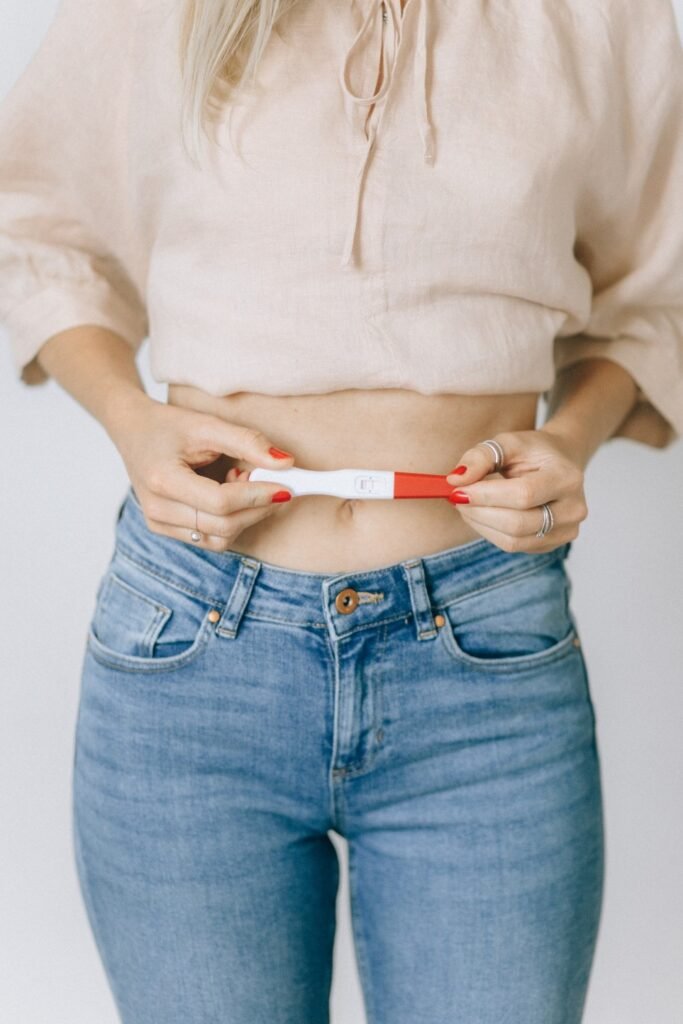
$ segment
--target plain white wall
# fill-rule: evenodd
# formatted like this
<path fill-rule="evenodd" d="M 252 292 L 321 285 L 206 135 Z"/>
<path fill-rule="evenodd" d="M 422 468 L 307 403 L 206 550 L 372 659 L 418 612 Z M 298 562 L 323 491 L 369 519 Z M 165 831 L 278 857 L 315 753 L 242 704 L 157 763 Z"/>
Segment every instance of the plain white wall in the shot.
<path fill-rule="evenodd" d="M 117 1024 L 117 1017 L 90 933 L 77 885 L 69 831 L 71 758 L 83 642 L 96 587 L 111 552 L 115 512 L 127 485 L 125 468 L 103 428 L 53 382 L 30 390 L 15 379 L 4 335 L 0 332 L 0 435 L 3 461 L 0 494 L 0 636 L 2 643 L 2 713 L 0 717 L 0 965 L 0 1020 L 8 1024 Z M 589 512 L 567 563 L 573 582 L 573 606 L 581 629 L 596 710 L 605 799 L 607 871 L 604 907 L 585 1020 L 587 1024 L 681 1024 L 683 1020 L 683 814 L 683 705 L 682 540 L 683 446 L 680 442 L 663 452 L 620 439 L 604 444 L 588 466 L 586 488 Z M 2 0 L 0 15 L 0 98 L 8 89 L 40 41 L 55 8 L 55 0 Z M 350 930 L 345 841 L 337 842 L 343 866 L 332 1002 L 333 1024 L 361 1024 L 364 1018 Z M 165 399 L 165 389 L 150 378 L 145 344 L 139 362 L 148 391 Z M 683 0 L 677 0 L 680 26 Z"/>

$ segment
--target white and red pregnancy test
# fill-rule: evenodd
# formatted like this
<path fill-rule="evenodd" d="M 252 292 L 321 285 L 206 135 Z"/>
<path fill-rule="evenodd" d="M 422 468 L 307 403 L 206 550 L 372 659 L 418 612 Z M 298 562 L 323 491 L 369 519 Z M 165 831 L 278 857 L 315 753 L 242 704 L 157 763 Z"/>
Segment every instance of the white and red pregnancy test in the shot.
<path fill-rule="evenodd" d="M 296 467 L 273 469 L 256 467 L 249 472 L 248 480 L 281 484 L 289 489 L 294 496 L 323 494 L 350 499 L 446 498 L 454 491 L 454 486 L 446 482 L 446 475 L 348 468 L 326 471 L 308 470 Z"/>

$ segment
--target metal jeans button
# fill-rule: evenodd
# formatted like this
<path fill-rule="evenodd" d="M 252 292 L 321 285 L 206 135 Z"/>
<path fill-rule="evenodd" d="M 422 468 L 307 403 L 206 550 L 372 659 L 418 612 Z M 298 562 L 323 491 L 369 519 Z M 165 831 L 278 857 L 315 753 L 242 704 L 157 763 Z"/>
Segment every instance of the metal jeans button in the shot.
<path fill-rule="evenodd" d="M 337 610 L 343 614 L 347 614 L 355 610 L 359 603 L 358 592 L 352 588 L 345 588 L 336 596 L 335 603 Z"/>

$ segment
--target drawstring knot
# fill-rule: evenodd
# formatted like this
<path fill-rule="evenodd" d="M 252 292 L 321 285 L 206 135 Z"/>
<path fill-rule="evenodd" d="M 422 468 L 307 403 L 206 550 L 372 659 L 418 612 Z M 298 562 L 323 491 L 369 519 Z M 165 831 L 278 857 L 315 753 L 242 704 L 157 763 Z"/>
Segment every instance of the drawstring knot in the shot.
<path fill-rule="evenodd" d="M 401 41 L 401 23 L 397 17 L 392 0 L 370 0 L 368 11 L 360 29 L 346 52 L 340 71 L 340 83 L 345 94 L 356 104 L 369 106 L 376 104 L 386 96 L 391 84 Z M 373 18 L 380 10 L 384 20 L 390 22 L 390 31 L 383 35 L 381 57 L 383 72 L 383 80 L 379 88 L 369 96 L 354 92 L 348 82 L 349 65 L 356 50 L 361 44 Z M 427 108 L 427 8 L 430 0 L 407 0 L 407 3 L 418 4 L 418 15 L 417 37 L 414 54 L 414 96 L 424 162 L 431 164 L 434 160 L 434 147 L 433 132 Z M 351 264 L 357 228 L 363 180 L 370 154 L 374 144 L 384 108 L 382 107 L 377 122 L 371 122 L 366 143 L 355 178 L 351 216 L 341 259 L 341 266 Z"/>

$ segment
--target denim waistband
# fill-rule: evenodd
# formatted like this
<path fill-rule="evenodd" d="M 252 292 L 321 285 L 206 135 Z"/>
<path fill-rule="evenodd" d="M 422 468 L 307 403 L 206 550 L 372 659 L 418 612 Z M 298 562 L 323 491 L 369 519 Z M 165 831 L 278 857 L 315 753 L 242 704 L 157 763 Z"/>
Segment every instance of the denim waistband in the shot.
<path fill-rule="evenodd" d="M 336 573 L 314 572 L 283 567 L 237 551 L 214 552 L 149 530 L 138 498 L 131 485 L 118 509 L 116 528 L 116 553 L 165 582 L 214 604 L 223 613 L 218 631 L 233 635 L 243 614 L 302 626 L 327 625 L 338 638 L 368 626 L 375 626 L 413 614 L 420 640 L 435 636 L 434 610 L 468 595 L 527 574 L 553 562 L 563 562 L 571 547 L 571 541 L 545 553 L 507 552 L 483 537 L 426 555 L 412 557 L 372 569 Z"/>

